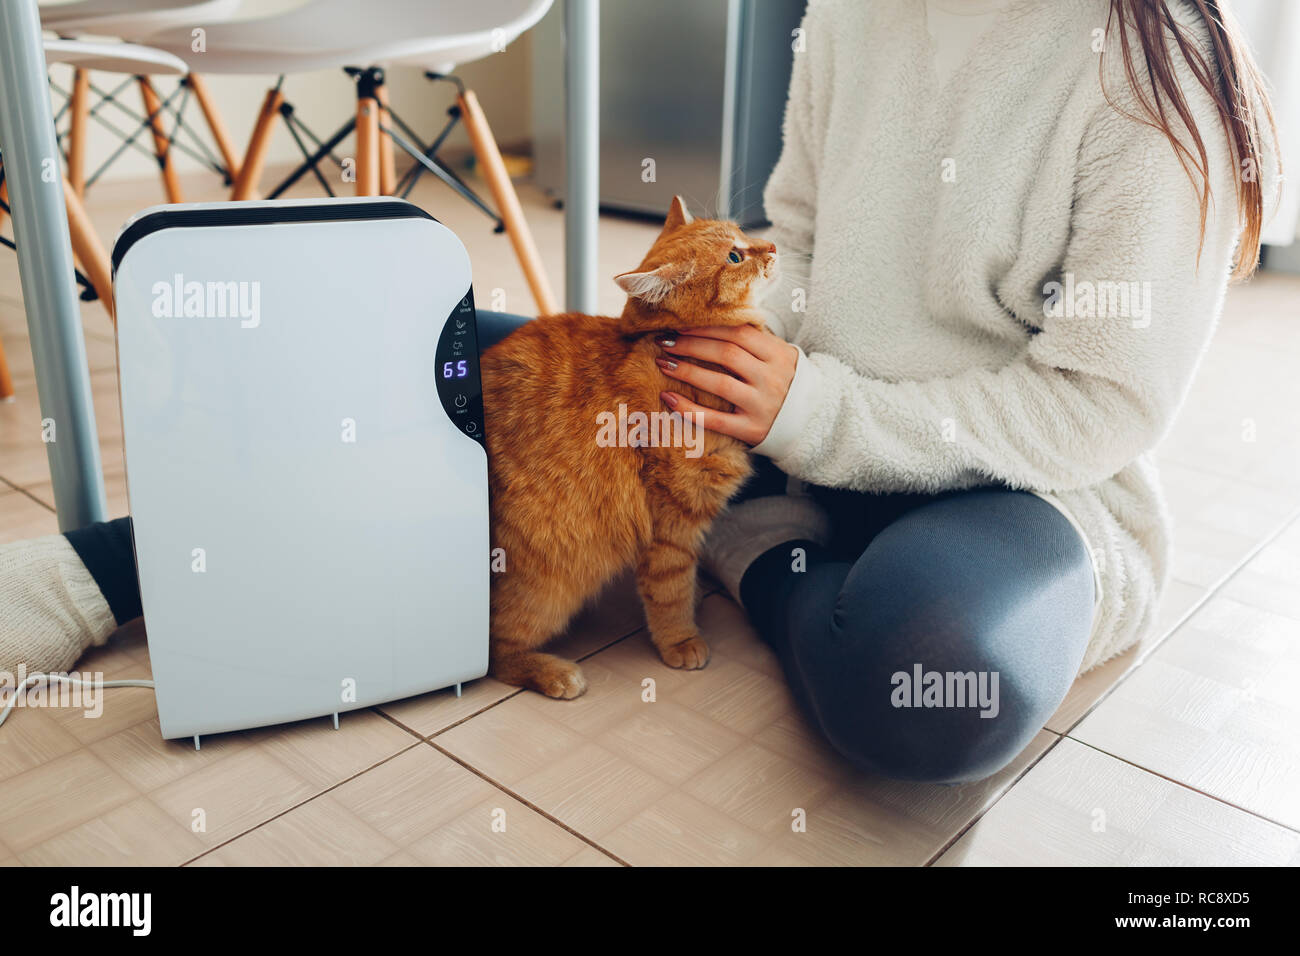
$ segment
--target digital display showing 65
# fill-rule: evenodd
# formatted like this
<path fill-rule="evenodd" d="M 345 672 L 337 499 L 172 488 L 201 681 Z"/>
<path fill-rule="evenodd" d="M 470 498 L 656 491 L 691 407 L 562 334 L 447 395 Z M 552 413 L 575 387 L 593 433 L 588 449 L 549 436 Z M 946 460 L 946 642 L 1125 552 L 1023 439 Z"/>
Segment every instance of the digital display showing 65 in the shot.
<path fill-rule="evenodd" d="M 478 359 L 476 319 L 472 290 L 468 290 L 445 321 L 435 353 L 432 371 L 437 392 L 446 414 L 457 429 L 485 447 L 483 409 Z"/>

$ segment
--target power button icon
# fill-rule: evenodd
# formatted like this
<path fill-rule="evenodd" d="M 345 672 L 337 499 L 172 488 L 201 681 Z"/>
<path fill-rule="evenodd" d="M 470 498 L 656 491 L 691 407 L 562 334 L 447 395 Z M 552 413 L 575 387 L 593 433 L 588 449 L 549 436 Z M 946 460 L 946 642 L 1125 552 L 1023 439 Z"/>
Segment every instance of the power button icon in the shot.
<path fill-rule="evenodd" d="M 464 408 L 468 402 L 467 396 L 463 394 L 457 394 L 454 401 L 457 408 Z"/>

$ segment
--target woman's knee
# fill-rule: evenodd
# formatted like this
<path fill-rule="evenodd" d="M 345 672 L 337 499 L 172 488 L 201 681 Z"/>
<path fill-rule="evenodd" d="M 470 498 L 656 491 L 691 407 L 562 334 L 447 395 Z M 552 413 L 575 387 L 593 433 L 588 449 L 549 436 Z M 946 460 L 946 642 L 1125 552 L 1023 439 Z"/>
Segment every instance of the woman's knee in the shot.
<path fill-rule="evenodd" d="M 943 626 L 955 639 L 946 646 L 934 640 L 934 630 L 924 625 L 903 626 L 869 615 L 845 621 L 838 642 L 838 669 L 822 671 L 822 679 L 808 689 L 822 730 L 833 746 L 861 770 L 896 779 L 936 783 L 961 782 L 984 778 L 1008 764 L 1033 737 L 1058 702 L 1039 693 L 1034 676 L 1016 660 L 988 656 L 989 635 L 981 630 L 982 622 L 949 617 Z"/>
<path fill-rule="evenodd" d="M 901 519 L 880 535 L 849 573 L 839 594 L 829 634 L 802 641 L 797 649 L 821 727 L 836 748 L 862 769 L 896 778 L 934 782 L 957 782 L 982 778 L 1004 767 L 1024 748 L 1059 704 L 1075 674 L 1090 630 L 1092 602 L 1091 564 L 1072 527 L 1052 506 L 1032 496 L 1004 493 L 967 493 L 963 502 L 945 498 Z"/>

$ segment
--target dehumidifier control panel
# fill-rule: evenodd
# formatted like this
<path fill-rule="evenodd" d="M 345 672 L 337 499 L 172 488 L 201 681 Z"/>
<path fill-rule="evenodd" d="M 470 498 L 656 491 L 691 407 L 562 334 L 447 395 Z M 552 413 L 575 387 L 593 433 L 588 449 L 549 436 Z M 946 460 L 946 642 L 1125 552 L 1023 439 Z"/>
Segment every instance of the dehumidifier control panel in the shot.
<path fill-rule="evenodd" d="M 479 370 L 476 317 L 472 288 L 454 307 L 441 332 L 435 355 L 434 375 L 438 393 L 447 415 L 459 430 L 485 447 L 481 377 Z"/>

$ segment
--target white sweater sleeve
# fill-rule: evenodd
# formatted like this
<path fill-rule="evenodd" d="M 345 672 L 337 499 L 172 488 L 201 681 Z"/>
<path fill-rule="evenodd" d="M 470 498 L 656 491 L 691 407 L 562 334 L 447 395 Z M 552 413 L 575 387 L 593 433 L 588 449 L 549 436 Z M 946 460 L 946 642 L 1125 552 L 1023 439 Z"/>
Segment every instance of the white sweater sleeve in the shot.
<path fill-rule="evenodd" d="M 823 139 L 819 132 L 817 118 L 830 90 L 821 88 L 812 68 L 813 52 L 794 52 L 790 85 L 783 122 L 783 149 L 764 190 L 764 204 L 767 217 L 774 224 L 767 237 L 776 244 L 782 267 L 783 278 L 764 296 L 762 304 L 768 326 L 776 334 L 788 340 L 795 336 L 803 312 L 794 310 L 796 292 L 806 281 L 810 268 L 818 198 L 818 157 Z M 805 42 L 830 43 L 829 34 L 815 31 L 816 4 L 810 4 L 800 25 Z"/>
<path fill-rule="evenodd" d="M 1198 264 L 1200 229 L 1198 197 L 1165 135 L 1104 107 L 1093 119 L 1080 148 L 1071 234 L 1060 269 L 1077 283 L 1137 283 L 1150 305 L 1146 319 L 1104 315 L 1026 316 L 1038 329 L 1018 360 L 999 368 L 974 368 L 950 378 L 889 382 L 864 376 L 833 356 L 816 351 L 800 356 L 791 393 L 766 439 L 755 448 L 788 473 L 815 484 L 875 491 L 935 491 L 996 482 L 1039 491 L 1060 491 L 1089 486 L 1108 478 L 1158 442 L 1173 420 L 1216 323 L 1238 230 L 1235 192 L 1226 140 L 1206 98 L 1189 95 L 1209 156 L 1213 199 Z M 808 211 L 785 197 L 789 184 L 779 184 L 777 192 L 803 225 Z"/>

